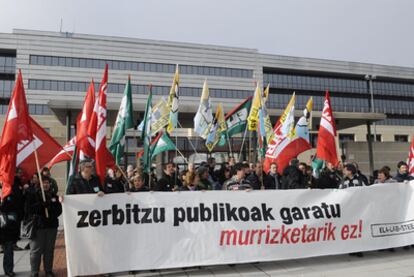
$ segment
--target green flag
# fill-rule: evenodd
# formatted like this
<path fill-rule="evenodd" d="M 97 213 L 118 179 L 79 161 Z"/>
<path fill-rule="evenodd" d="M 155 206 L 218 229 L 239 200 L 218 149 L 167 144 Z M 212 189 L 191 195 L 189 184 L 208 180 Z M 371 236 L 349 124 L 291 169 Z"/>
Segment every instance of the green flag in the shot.
<path fill-rule="evenodd" d="M 117 117 L 114 129 L 113 134 L 109 148 L 116 161 L 116 164 L 119 165 L 122 157 L 124 155 L 125 141 L 126 130 L 134 127 L 132 98 L 130 78 L 128 78 L 127 84 L 126 84 L 123 97 L 121 103 Z"/>
<path fill-rule="evenodd" d="M 228 138 L 236 134 L 241 133 L 245 131 L 247 127 L 247 120 L 252 103 L 252 98 L 251 96 L 247 98 L 225 116 L 225 119 L 227 127 L 227 132 Z M 226 143 L 226 132 L 223 132 L 219 145 L 222 146 Z"/>
<path fill-rule="evenodd" d="M 143 129 L 142 134 L 141 136 L 143 141 L 144 147 L 143 162 L 144 172 L 149 173 L 151 169 L 151 125 L 152 103 L 152 89 L 150 86 L 150 90 L 146 105 L 146 107 L 143 122 Z"/>
<path fill-rule="evenodd" d="M 155 142 L 152 147 L 151 154 L 152 159 L 153 159 L 159 154 L 162 152 L 171 150 L 175 150 L 176 148 L 175 144 L 172 141 L 166 133 L 163 133 L 159 135 L 157 140 Z"/>

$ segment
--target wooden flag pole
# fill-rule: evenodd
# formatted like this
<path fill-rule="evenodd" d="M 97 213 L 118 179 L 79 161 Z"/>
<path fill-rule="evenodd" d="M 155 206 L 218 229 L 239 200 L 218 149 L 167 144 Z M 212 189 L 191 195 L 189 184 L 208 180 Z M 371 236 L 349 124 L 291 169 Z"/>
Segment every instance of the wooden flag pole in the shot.
<path fill-rule="evenodd" d="M 38 172 L 40 185 L 42 197 L 43 202 L 46 203 L 46 199 L 44 190 L 43 185 L 43 179 L 42 177 L 39 163 L 37 150 L 36 146 L 35 137 L 33 141 L 34 149 L 35 159 L 36 163 L 37 171 Z M 49 215 L 48 210 L 45 206 L 45 212 L 46 218 L 49 218 Z"/>
<path fill-rule="evenodd" d="M 117 169 L 119 170 L 129 185 L 131 189 L 133 185 L 128 178 L 126 174 L 118 164 L 116 164 Z"/>
<path fill-rule="evenodd" d="M 240 150 L 239 157 L 238 159 L 240 163 L 241 161 L 241 156 L 243 149 L 246 136 L 247 132 L 248 125 L 246 123 L 246 127 L 243 137 L 242 144 Z"/>

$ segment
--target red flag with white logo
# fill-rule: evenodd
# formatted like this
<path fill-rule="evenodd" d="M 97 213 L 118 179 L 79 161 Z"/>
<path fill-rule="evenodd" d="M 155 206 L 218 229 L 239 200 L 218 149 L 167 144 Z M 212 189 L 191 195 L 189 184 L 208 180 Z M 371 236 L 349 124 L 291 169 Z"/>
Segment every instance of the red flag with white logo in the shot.
<path fill-rule="evenodd" d="M 410 146 L 410 150 L 408 163 L 409 167 L 409 175 L 410 175 L 414 176 L 414 137 L 413 135 L 412 141 Z"/>
<path fill-rule="evenodd" d="M 62 150 L 57 153 L 50 161 L 48 165 L 49 168 L 51 169 L 55 164 L 66 161 L 70 161 L 74 153 L 76 141 L 76 137 L 73 137 L 71 140 L 64 145 Z"/>
<path fill-rule="evenodd" d="M 95 145 L 96 127 L 91 129 L 92 135 L 88 137 L 88 126 L 96 126 L 96 117 L 92 120 L 95 102 L 96 101 L 95 96 L 94 84 L 93 79 L 90 84 L 86 95 L 84 101 L 84 105 L 77 119 L 77 125 L 76 142 L 77 150 L 87 156 L 91 158 L 95 158 Z"/>
<path fill-rule="evenodd" d="M 21 147 L 22 143 L 32 140 L 32 131 L 30 127 L 30 124 L 24 88 L 21 71 L 19 69 L 18 77 L 15 83 L 15 86 L 10 101 L 4 125 L 0 142 L 0 182 L 2 182 L 2 199 L 8 196 L 11 192 L 15 176 L 18 147 Z"/>
<path fill-rule="evenodd" d="M 26 178 L 30 179 L 34 173 L 38 172 L 37 171 L 35 156 L 34 151 L 37 151 L 37 154 L 40 168 L 48 164 L 59 152 L 63 151 L 63 147 L 42 128 L 34 119 L 29 116 L 29 120 L 33 136 L 33 139 L 22 142 L 18 144 L 18 150 L 16 162 L 16 166 L 22 169 L 24 174 Z M 64 153 L 65 155 L 69 157 L 68 153 Z"/>
<path fill-rule="evenodd" d="M 321 119 L 318 137 L 316 155 L 318 159 L 324 160 L 333 164 L 334 165 L 338 165 L 338 158 L 335 139 L 336 135 L 336 129 L 335 122 L 332 111 L 329 93 L 327 90 L 326 93 Z"/>
<path fill-rule="evenodd" d="M 96 174 L 99 178 L 102 184 L 103 184 L 106 174 L 106 168 L 108 164 L 114 164 L 114 159 L 112 155 L 108 150 L 106 146 L 106 129 L 107 125 L 106 123 L 107 115 L 106 102 L 108 79 L 108 65 L 106 65 L 104 74 L 99 90 L 98 98 L 96 99 L 88 131 L 89 136 L 95 140 L 95 152 L 96 170 Z"/>

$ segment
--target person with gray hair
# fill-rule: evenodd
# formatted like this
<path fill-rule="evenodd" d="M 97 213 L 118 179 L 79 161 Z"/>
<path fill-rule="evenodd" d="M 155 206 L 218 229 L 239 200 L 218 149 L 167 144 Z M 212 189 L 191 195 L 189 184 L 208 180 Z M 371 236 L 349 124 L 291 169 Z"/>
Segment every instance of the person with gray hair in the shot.
<path fill-rule="evenodd" d="M 74 178 L 72 182 L 69 186 L 67 190 L 67 194 L 88 194 L 95 193 L 99 196 L 103 196 L 104 194 L 99 178 L 93 174 L 94 170 L 93 165 L 91 160 L 82 160 L 79 166 L 80 172 Z"/>

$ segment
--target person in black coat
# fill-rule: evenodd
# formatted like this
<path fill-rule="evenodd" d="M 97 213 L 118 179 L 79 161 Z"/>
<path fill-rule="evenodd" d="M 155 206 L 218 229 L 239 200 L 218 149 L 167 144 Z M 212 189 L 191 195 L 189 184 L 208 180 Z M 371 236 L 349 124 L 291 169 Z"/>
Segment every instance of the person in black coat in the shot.
<path fill-rule="evenodd" d="M 402 182 L 407 181 L 414 180 L 414 177 L 409 175 L 408 172 L 408 165 L 404 161 L 400 161 L 397 166 L 398 170 L 397 174 L 392 178 L 398 182 Z"/>
<path fill-rule="evenodd" d="M 252 189 L 257 190 L 264 188 L 264 178 L 263 167 L 261 162 L 257 162 L 254 167 L 254 171 L 253 169 L 251 172 L 246 178 L 250 183 L 252 187 Z"/>
<path fill-rule="evenodd" d="M 116 168 L 113 174 L 113 176 L 107 176 L 105 179 L 104 188 L 104 192 L 108 194 L 111 193 L 117 193 L 124 192 L 126 191 L 128 187 L 128 183 L 123 176 L 121 171 L 117 168 Z"/>
<path fill-rule="evenodd" d="M 6 216 L 6 226 L 0 230 L 0 242 L 3 248 L 4 253 L 3 260 L 3 264 L 4 274 L 7 276 L 14 276 L 14 246 L 20 237 L 20 223 L 23 217 L 24 211 L 24 200 L 21 183 L 21 179 L 17 176 L 16 176 L 13 184 L 11 193 L 7 196 L 1 201 L 0 210 L 2 214 Z"/>
<path fill-rule="evenodd" d="M 282 178 L 278 173 L 278 168 L 276 163 L 271 163 L 270 167 L 269 174 L 266 175 L 264 179 L 264 185 L 265 189 L 282 189 Z"/>
<path fill-rule="evenodd" d="M 53 264 L 55 243 L 59 224 L 58 218 L 62 212 L 62 207 L 57 195 L 51 185 L 52 181 L 49 178 L 44 176 L 42 180 L 45 197 L 45 202 L 43 199 L 40 185 L 29 189 L 26 196 L 25 211 L 25 218 L 28 220 L 33 220 L 36 227 L 34 237 L 30 239 L 30 253 L 31 275 L 33 277 L 39 276 L 40 265 L 42 256 L 43 256 L 43 266 L 47 277 L 54 277 Z"/>
<path fill-rule="evenodd" d="M 132 186 L 129 191 L 132 192 L 145 192 L 149 191 L 149 189 L 146 185 L 145 183 L 145 179 L 143 176 L 139 175 L 136 175 L 131 178 L 132 184 Z"/>
<path fill-rule="evenodd" d="M 305 187 L 304 175 L 303 174 L 298 168 L 299 162 L 297 159 L 293 159 L 290 163 L 290 165 L 284 169 L 283 173 L 282 184 L 283 189 L 304 189 Z"/>
<path fill-rule="evenodd" d="M 164 170 L 162 177 L 157 183 L 154 190 L 157 191 L 174 191 L 179 190 L 179 189 L 182 185 L 182 183 L 177 176 L 175 171 L 175 167 L 174 163 L 170 162 L 165 165 Z"/>
<path fill-rule="evenodd" d="M 332 163 L 327 162 L 325 167 L 322 171 L 318 180 L 317 183 L 318 188 L 323 189 L 335 189 L 339 188 L 339 186 L 342 180 L 341 175 L 341 173 L 336 169 Z"/>
<path fill-rule="evenodd" d="M 103 190 L 102 190 L 99 178 L 93 174 L 93 166 L 91 160 L 85 160 L 80 163 L 80 173 L 75 176 L 72 182 L 68 187 L 67 194 L 86 194 L 95 193 L 99 196 L 103 196 L 104 194 Z"/>

